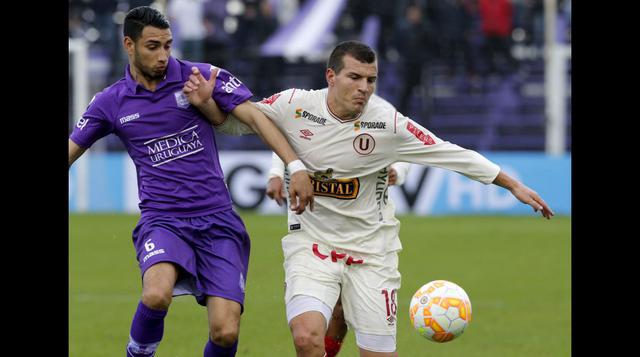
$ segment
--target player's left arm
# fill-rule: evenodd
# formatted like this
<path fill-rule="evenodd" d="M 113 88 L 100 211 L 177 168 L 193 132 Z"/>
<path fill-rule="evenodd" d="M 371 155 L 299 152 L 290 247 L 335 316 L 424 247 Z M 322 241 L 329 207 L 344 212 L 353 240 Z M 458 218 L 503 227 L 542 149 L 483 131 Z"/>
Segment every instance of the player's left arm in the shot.
<path fill-rule="evenodd" d="M 531 206 L 535 212 L 540 211 L 545 218 L 550 219 L 554 214 L 554 213 L 540 196 L 534 191 L 516 179 L 511 177 L 502 170 L 501 170 L 492 183 L 508 190 L 520 201 Z"/>
<path fill-rule="evenodd" d="M 183 85 L 183 92 L 190 103 L 194 106 L 214 125 L 220 125 L 226 120 L 227 114 L 220 109 L 215 102 L 212 96 L 213 91 L 215 87 L 216 80 L 219 69 L 217 67 L 211 72 L 209 80 L 205 78 L 197 67 L 193 66 L 191 69 L 192 73 L 189 77 L 188 81 Z"/>
<path fill-rule="evenodd" d="M 313 189 L 306 170 L 303 163 L 299 159 L 291 146 L 282 133 L 272 121 L 263 112 L 258 109 L 256 105 L 247 100 L 234 108 L 231 112 L 232 115 L 252 129 L 287 165 L 291 176 L 289 188 L 291 209 L 300 215 L 308 202 L 312 211 L 313 209 Z M 298 163 L 301 169 L 293 169 L 290 164 L 294 162 Z"/>
<path fill-rule="evenodd" d="M 394 141 L 397 146 L 395 151 L 397 154 L 396 161 L 403 161 L 432 166 L 439 167 L 457 172 L 471 179 L 487 184 L 494 184 L 507 189 L 520 201 L 531 206 L 535 212 L 540 211 L 545 218 L 549 219 L 554 213 L 537 193 L 522 183 L 506 174 L 500 167 L 479 153 L 442 140 L 420 125 L 398 113 L 396 141 Z"/>

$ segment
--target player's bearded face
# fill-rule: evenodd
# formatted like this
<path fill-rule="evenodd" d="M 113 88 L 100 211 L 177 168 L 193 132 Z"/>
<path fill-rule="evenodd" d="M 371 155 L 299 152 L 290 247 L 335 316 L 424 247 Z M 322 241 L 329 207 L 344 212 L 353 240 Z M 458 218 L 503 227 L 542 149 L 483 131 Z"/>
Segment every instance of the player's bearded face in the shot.
<path fill-rule="evenodd" d="M 344 68 L 334 77 L 334 88 L 337 92 L 337 98 L 342 111 L 355 116 L 363 111 L 370 97 L 375 91 L 377 76 L 377 62 L 369 63 L 364 63 L 357 60 L 348 54 L 343 59 Z"/>
<path fill-rule="evenodd" d="M 135 43 L 133 54 L 133 64 L 138 72 L 147 79 L 156 81 L 163 79 L 166 74 L 168 64 L 168 60 L 171 53 L 172 36 L 169 29 L 160 29 L 150 26 L 146 26 L 143 30 L 141 37 Z"/>

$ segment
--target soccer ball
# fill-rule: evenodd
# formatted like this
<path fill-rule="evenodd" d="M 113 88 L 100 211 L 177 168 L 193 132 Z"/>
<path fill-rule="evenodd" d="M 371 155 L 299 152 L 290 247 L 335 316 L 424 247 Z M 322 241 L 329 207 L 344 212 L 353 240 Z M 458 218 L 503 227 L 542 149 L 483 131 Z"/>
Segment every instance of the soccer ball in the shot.
<path fill-rule="evenodd" d="M 471 304 L 467 294 L 461 287 L 454 283 L 443 280 L 435 280 L 424 285 L 416 291 L 411 300 L 410 307 L 410 321 L 414 328 L 424 337 L 432 341 L 441 343 L 450 341 L 462 334 L 465 329 L 471 321 L 472 311 Z"/>

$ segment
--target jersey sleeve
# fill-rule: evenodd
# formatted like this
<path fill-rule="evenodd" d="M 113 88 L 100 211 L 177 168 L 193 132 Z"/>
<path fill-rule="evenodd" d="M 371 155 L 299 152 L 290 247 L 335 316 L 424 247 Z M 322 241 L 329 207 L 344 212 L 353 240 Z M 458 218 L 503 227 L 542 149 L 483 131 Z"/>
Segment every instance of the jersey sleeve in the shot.
<path fill-rule="evenodd" d="M 243 123 L 230 113 L 229 113 L 227 117 L 223 123 L 214 127 L 217 132 L 223 133 L 229 135 L 238 135 L 255 134 L 255 132 L 247 125 Z"/>
<path fill-rule="evenodd" d="M 286 117 L 283 114 L 286 109 L 287 102 L 287 98 L 293 95 L 296 89 L 289 89 L 266 98 L 259 102 L 253 104 L 271 120 L 276 123 Z M 254 134 L 253 130 L 248 126 L 240 121 L 230 112 L 226 120 L 221 125 L 215 126 L 216 130 L 219 132 L 231 135 L 235 135 Z"/>
<path fill-rule="evenodd" d="M 269 118 L 276 123 L 279 121 L 285 120 L 286 116 L 285 113 L 289 102 L 297 90 L 295 89 L 289 89 L 278 93 L 277 93 L 257 103 L 255 103 L 259 110 L 263 112 Z"/>
<path fill-rule="evenodd" d="M 102 92 L 95 95 L 92 99 L 86 111 L 78 121 L 74 127 L 69 139 L 84 149 L 88 149 L 98 140 L 114 131 L 113 118 L 111 112 L 108 108 L 112 105 L 113 97 Z"/>
<path fill-rule="evenodd" d="M 222 111 L 229 113 L 237 106 L 250 99 L 254 95 L 247 86 L 236 77 L 225 69 L 219 68 L 216 79 L 215 87 L 212 94 L 212 98 L 214 99 Z M 211 72 L 217 67 L 213 66 L 208 67 L 210 68 L 200 69 L 205 78 L 210 78 Z"/>
<path fill-rule="evenodd" d="M 279 178 L 284 179 L 285 165 L 284 163 L 277 154 L 273 153 L 272 154 L 272 165 L 268 175 L 268 178 L 277 177 L 281 177 Z"/>
<path fill-rule="evenodd" d="M 457 172 L 471 179 L 487 184 L 491 184 L 500 171 L 500 167 L 483 156 L 476 152 L 442 140 L 417 123 L 397 112 L 397 120 L 396 124 L 397 132 L 396 139 L 397 161 L 409 162 L 443 168 Z"/>
<path fill-rule="evenodd" d="M 406 178 L 411 165 L 410 163 L 404 162 L 396 162 L 391 165 L 391 166 L 396 172 L 397 177 L 395 185 L 399 185 L 398 186 L 403 184 Z"/>

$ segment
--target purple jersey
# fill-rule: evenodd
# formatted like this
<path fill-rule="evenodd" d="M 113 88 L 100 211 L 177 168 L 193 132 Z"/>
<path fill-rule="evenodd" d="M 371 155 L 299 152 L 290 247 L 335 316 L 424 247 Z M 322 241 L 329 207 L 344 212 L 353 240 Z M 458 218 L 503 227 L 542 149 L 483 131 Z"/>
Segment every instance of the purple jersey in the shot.
<path fill-rule="evenodd" d="M 209 78 L 213 66 L 203 63 L 192 63 L 170 57 L 166 78 L 158 84 L 155 92 L 148 91 L 131 77 L 128 65 L 125 77 L 96 95 L 69 138 L 83 148 L 89 148 L 94 142 L 110 133 L 117 135 L 123 142 L 136 167 L 137 173 L 141 214 L 159 214 L 183 217 L 208 215 L 231 207 L 231 201 L 220 164 L 212 125 L 196 108 L 190 105 L 182 89 L 190 74 L 192 66 L 197 66 L 205 78 Z M 220 69 L 212 97 L 223 111 L 230 112 L 238 105 L 251 98 L 252 94 L 246 86 L 226 70 Z"/>

